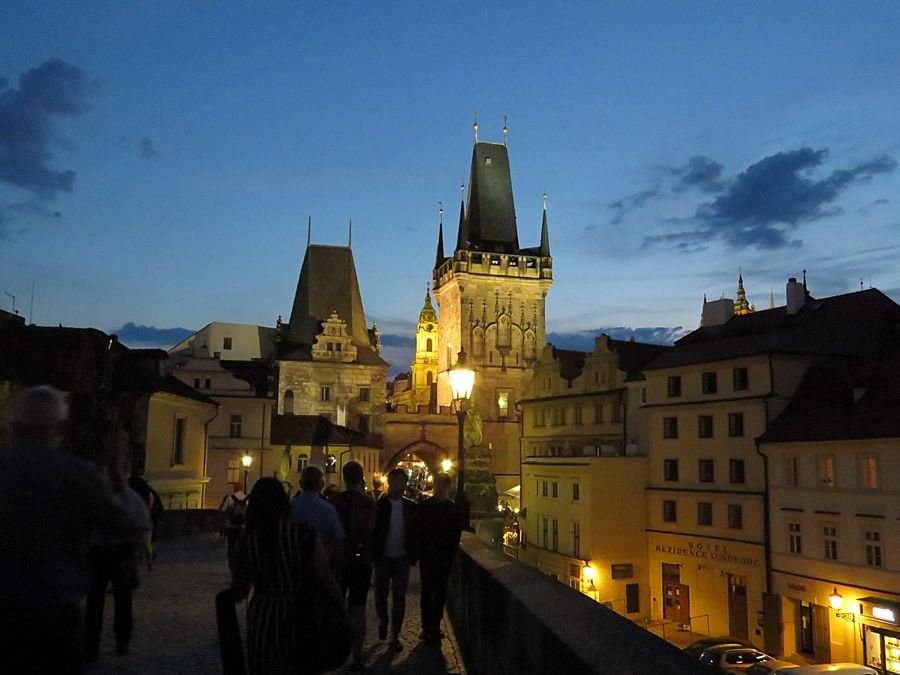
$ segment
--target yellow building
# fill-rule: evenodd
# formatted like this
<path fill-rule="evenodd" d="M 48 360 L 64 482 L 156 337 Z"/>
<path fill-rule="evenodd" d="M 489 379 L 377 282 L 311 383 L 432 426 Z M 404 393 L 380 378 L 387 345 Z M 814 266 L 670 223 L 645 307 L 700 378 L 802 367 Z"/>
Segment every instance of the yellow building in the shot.
<path fill-rule="evenodd" d="M 772 585 L 766 576 L 766 480 L 763 461 L 754 442 L 790 401 L 808 367 L 827 356 L 877 350 L 893 338 L 892 329 L 900 308 L 880 292 L 872 290 L 817 300 L 810 296 L 804 285 L 791 278 L 786 287 L 787 305 L 773 309 L 735 316 L 729 299 L 705 303 L 702 327 L 677 342 L 674 348 L 648 365 L 646 419 L 649 426 L 648 543 L 653 618 L 691 626 L 694 631 L 746 638 L 775 654 L 780 640 L 780 619 L 772 600 Z"/>
<path fill-rule="evenodd" d="M 483 422 L 484 438 L 491 448 L 491 468 L 500 491 L 508 490 L 519 483 L 518 423 L 515 404 L 522 396 L 532 376 L 532 368 L 545 346 L 545 298 L 552 284 L 552 262 L 545 205 L 539 247 L 524 248 L 519 243 L 508 155 L 506 145 L 476 141 L 473 151 L 467 204 L 461 206 L 456 245 L 450 256 L 444 256 L 443 231 L 440 226 L 433 280 L 433 291 L 439 307 L 438 404 L 449 407 L 451 399 L 447 370 L 456 362 L 459 351 L 464 349 L 478 370 L 473 396 L 474 405 Z"/>
<path fill-rule="evenodd" d="M 862 663 L 889 673 L 900 673 L 900 412 L 900 351 L 828 362 L 810 371 L 792 403 L 761 438 L 761 451 L 767 459 L 770 482 L 770 514 L 773 592 L 781 606 L 783 654 L 804 654 L 820 662 L 837 661 Z"/>
<path fill-rule="evenodd" d="M 522 559 L 631 619 L 645 619 L 650 612 L 645 524 L 646 504 L 644 493 L 647 477 L 646 441 L 640 415 L 644 394 L 643 365 L 666 351 L 667 347 L 614 340 L 603 334 L 597 338 L 592 353 L 546 347 L 534 368 L 534 377 L 519 405 L 522 415 L 522 469 L 520 525 L 524 530 Z"/>
<path fill-rule="evenodd" d="M 389 399 L 392 406 L 405 405 L 407 410 L 414 411 L 420 406 L 428 406 L 429 411 L 436 412 L 437 399 L 436 394 L 438 371 L 438 326 L 436 313 L 431 301 L 430 293 L 426 291 L 424 304 L 420 312 L 417 325 L 415 358 L 411 365 L 411 371 L 406 389 L 392 394 Z M 395 384 L 399 383 L 397 378 Z"/>

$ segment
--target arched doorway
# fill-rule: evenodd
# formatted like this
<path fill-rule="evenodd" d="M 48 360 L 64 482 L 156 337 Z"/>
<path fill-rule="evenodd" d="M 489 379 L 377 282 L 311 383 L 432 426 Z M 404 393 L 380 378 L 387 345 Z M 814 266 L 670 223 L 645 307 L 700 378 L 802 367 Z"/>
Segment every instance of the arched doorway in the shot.
<path fill-rule="evenodd" d="M 445 460 L 455 461 L 453 457 L 446 450 L 435 444 L 425 440 L 420 440 L 406 446 L 396 453 L 387 463 L 385 467 L 385 474 L 395 468 L 403 468 L 409 476 L 409 487 L 413 498 L 430 494 L 434 474 L 445 470 L 444 464 Z"/>

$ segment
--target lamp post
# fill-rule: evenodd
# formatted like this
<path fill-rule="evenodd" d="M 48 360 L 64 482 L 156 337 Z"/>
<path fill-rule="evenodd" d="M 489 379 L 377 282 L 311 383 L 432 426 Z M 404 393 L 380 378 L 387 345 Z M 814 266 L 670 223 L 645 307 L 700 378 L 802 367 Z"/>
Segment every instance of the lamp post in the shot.
<path fill-rule="evenodd" d="M 456 502 L 463 511 L 464 527 L 471 530 L 469 506 L 466 500 L 464 488 L 465 482 L 465 450 L 464 429 L 467 413 L 465 406 L 466 402 L 470 400 L 475 380 L 475 370 L 469 366 L 465 351 L 461 348 L 458 354 L 456 365 L 449 368 L 448 373 L 453 400 L 457 401 L 458 437 L 457 477 Z"/>
<path fill-rule="evenodd" d="M 241 459 L 242 464 L 244 468 L 244 487 L 245 493 L 249 492 L 248 478 L 249 470 L 253 460 L 251 455 L 250 455 L 249 451 L 245 451 L 245 452 Z"/>

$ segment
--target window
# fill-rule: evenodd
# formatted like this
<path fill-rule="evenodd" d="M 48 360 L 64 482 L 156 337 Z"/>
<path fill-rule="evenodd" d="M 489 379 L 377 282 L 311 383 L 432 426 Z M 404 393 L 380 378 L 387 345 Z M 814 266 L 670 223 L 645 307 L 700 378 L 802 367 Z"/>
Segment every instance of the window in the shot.
<path fill-rule="evenodd" d="M 579 403 L 574 406 L 574 418 L 573 423 L 578 425 L 582 424 L 582 407 Z"/>
<path fill-rule="evenodd" d="M 636 613 L 640 612 L 640 600 L 639 583 L 633 583 L 631 584 L 627 584 L 625 589 L 626 593 L 626 614 Z"/>
<path fill-rule="evenodd" d="M 604 407 L 603 403 L 595 403 L 594 410 L 595 423 L 604 423 Z"/>
<path fill-rule="evenodd" d="M 498 392 L 497 405 L 498 403 L 498 417 L 508 417 L 509 413 L 509 392 L 501 391 L 503 392 Z"/>
<path fill-rule="evenodd" d="M 698 418 L 698 438 L 711 438 L 713 435 L 713 417 L 710 415 L 700 415 Z"/>
<path fill-rule="evenodd" d="M 294 395 L 292 390 L 286 390 L 284 394 L 283 401 L 283 415 L 294 415 Z"/>
<path fill-rule="evenodd" d="M 223 340 L 223 351 L 230 350 L 232 349 L 232 338 L 230 337 L 224 337 Z"/>
<path fill-rule="evenodd" d="M 729 429 L 729 437 L 742 437 L 744 434 L 744 420 L 743 413 L 729 413 L 728 417 Z"/>
<path fill-rule="evenodd" d="M 552 525 L 552 551 L 558 551 L 558 536 L 559 532 L 558 527 L 558 520 L 553 518 Z"/>
<path fill-rule="evenodd" d="M 242 438 L 242 415 L 230 415 L 229 434 L 230 438 Z"/>
<path fill-rule="evenodd" d="M 699 482 L 704 482 L 709 483 L 714 482 L 714 460 L 710 459 L 700 459 L 699 461 L 698 472 Z"/>
<path fill-rule="evenodd" d="M 558 483 L 557 481 L 553 481 L 552 486 L 552 497 L 557 499 L 558 495 Z"/>
<path fill-rule="evenodd" d="M 620 564 L 611 564 L 610 569 L 610 575 L 611 579 L 620 579 L 633 578 L 633 564 L 629 563 L 622 563 Z"/>
<path fill-rule="evenodd" d="M 826 456 L 822 455 L 818 457 L 817 466 L 819 485 L 825 487 L 834 487 L 835 483 L 834 468 L 834 458 L 831 456 Z"/>
<path fill-rule="evenodd" d="M 678 438 L 678 430 L 677 417 L 663 417 L 663 437 L 667 439 L 673 439 Z"/>
<path fill-rule="evenodd" d="M 573 483 L 572 488 L 572 497 L 573 501 L 580 501 L 580 483 Z"/>
<path fill-rule="evenodd" d="M 713 517 L 712 503 L 708 502 L 698 502 L 698 525 L 710 526 L 712 525 Z"/>
<path fill-rule="evenodd" d="M 621 421 L 622 417 L 622 403 L 617 403 L 612 406 L 611 422 L 617 422 Z"/>
<path fill-rule="evenodd" d="M 485 157 L 484 160 L 484 164 L 487 165 L 491 165 L 491 157 Z"/>
<path fill-rule="evenodd" d="M 235 459 L 233 460 L 228 460 L 227 465 L 226 482 L 230 484 L 240 481 L 240 460 Z"/>
<path fill-rule="evenodd" d="M 534 427 L 541 427 L 545 425 L 544 417 L 544 413 L 542 409 L 536 409 L 534 412 Z"/>
<path fill-rule="evenodd" d="M 364 433 L 370 433 L 370 417 L 367 415 L 357 415 L 357 429 Z"/>
<path fill-rule="evenodd" d="M 837 530 L 836 526 L 828 525 L 824 525 L 823 531 L 824 557 L 829 560 L 837 560 L 838 555 L 837 542 Z"/>
<path fill-rule="evenodd" d="M 729 478 L 731 483 L 741 484 L 745 483 L 744 459 L 730 459 L 729 464 Z"/>
<path fill-rule="evenodd" d="M 713 394 L 717 393 L 717 373 L 714 371 L 710 372 L 706 372 L 702 373 L 702 394 Z"/>
<path fill-rule="evenodd" d="M 370 387 L 359 387 L 359 393 L 358 398 L 359 402 L 370 402 Z"/>
<path fill-rule="evenodd" d="M 566 424 L 566 408 L 561 406 L 553 409 L 553 423 L 557 426 Z"/>
<path fill-rule="evenodd" d="M 678 463 L 678 459 L 664 459 L 664 481 L 679 481 Z"/>
<path fill-rule="evenodd" d="M 789 545 L 789 552 L 795 555 L 802 555 L 802 541 L 801 524 L 795 521 L 788 523 Z"/>
<path fill-rule="evenodd" d="M 677 522 L 677 515 L 676 502 L 673 500 L 663 500 L 662 507 L 663 512 L 662 517 L 664 522 Z"/>
<path fill-rule="evenodd" d="M 544 480 L 542 483 L 542 496 L 547 498 L 548 494 L 548 481 Z"/>
<path fill-rule="evenodd" d="M 429 352 L 433 351 L 433 339 L 431 338 L 427 338 L 426 343 L 426 351 Z"/>
<path fill-rule="evenodd" d="M 578 558 L 580 557 L 580 524 L 576 522 L 573 525 L 573 557 Z"/>
<path fill-rule="evenodd" d="M 744 391 L 749 388 L 748 369 L 745 367 L 738 367 L 733 369 L 733 391 Z"/>
<path fill-rule="evenodd" d="M 679 397 L 682 395 L 681 378 L 680 376 L 668 376 L 667 389 L 668 397 L 672 398 L 675 397 Z"/>
<path fill-rule="evenodd" d="M 728 527 L 734 529 L 743 529 L 742 505 L 730 504 L 728 507 Z"/>
<path fill-rule="evenodd" d="M 785 457 L 784 456 L 783 472 L 784 484 L 788 486 L 797 486 L 799 483 L 799 458 L 795 455 L 790 455 Z"/>
<path fill-rule="evenodd" d="M 869 456 L 859 458 L 860 485 L 864 489 L 877 489 L 879 485 L 878 480 L 878 466 L 876 457 Z"/>
<path fill-rule="evenodd" d="M 542 519 L 542 532 L 543 536 L 542 540 L 544 549 L 548 547 L 548 518 L 544 517 Z"/>
<path fill-rule="evenodd" d="M 866 564 L 870 566 L 881 567 L 883 566 L 881 535 L 880 531 L 866 531 L 864 535 L 866 560 Z"/>
<path fill-rule="evenodd" d="M 334 350 L 334 343 L 332 342 L 327 342 L 326 349 L 329 352 L 333 352 Z"/>
<path fill-rule="evenodd" d="M 210 389 L 211 387 L 211 379 L 209 378 L 205 378 L 204 383 L 204 388 L 206 389 Z"/>
<path fill-rule="evenodd" d="M 185 443 L 187 419 L 184 417 L 178 417 L 175 419 L 174 432 L 174 437 L 172 461 L 172 465 L 183 465 L 185 462 Z"/>
<path fill-rule="evenodd" d="M 540 481 L 538 480 L 536 480 L 535 487 L 536 487 L 535 494 L 536 496 L 540 494 Z"/>
<path fill-rule="evenodd" d="M 331 401 L 331 385 L 322 385 L 320 388 L 320 401 Z"/>
<path fill-rule="evenodd" d="M 193 385 L 195 389 L 199 389 L 200 387 L 200 378 L 194 378 L 194 385 Z"/>
<path fill-rule="evenodd" d="M 299 453 L 297 459 L 297 471 L 299 472 L 308 466 L 309 462 L 309 458 L 308 454 L 304 453 Z"/>

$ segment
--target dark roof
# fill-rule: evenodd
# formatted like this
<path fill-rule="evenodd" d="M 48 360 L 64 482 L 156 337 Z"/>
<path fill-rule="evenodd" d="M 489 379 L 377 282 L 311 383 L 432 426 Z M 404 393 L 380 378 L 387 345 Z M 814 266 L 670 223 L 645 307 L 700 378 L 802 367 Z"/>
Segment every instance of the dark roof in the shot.
<path fill-rule="evenodd" d="M 552 347 L 552 356 L 560 363 L 560 376 L 570 382 L 582 374 L 586 356 L 589 353 L 580 351 L 563 349 Z"/>
<path fill-rule="evenodd" d="M 25 318 L 21 316 L 16 313 L 12 313 L 5 310 L 0 310 L 0 323 L 11 322 L 24 325 L 25 323 Z"/>
<path fill-rule="evenodd" d="M 152 389 L 154 391 L 167 393 L 194 400 L 218 407 L 219 403 L 212 398 L 203 394 L 170 374 L 166 374 L 161 380 L 160 379 Z"/>
<path fill-rule="evenodd" d="M 259 360 L 247 361 L 227 360 L 220 360 L 219 363 L 221 367 L 229 371 L 237 378 L 250 384 L 255 396 L 258 397 L 269 397 L 271 367 L 267 361 Z"/>
<path fill-rule="evenodd" d="M 354 445 L 379 448 L 384 444 L 380 435 L 367 433 L 334 424 L 325 417 L 318 415 L 273 415 L 271 422 L 271 443 L 285 445 L 307 445 L 314 446 L 337 445 Z"/>
<path fill-rule="evenodd" d="M 858 357 L 839 358 L 826 361 L 810 369 L 789 406 L 773 421 L 760 440 L 764 442 L 791 442 L 891 438 L 900 438 L 900 348 L 889 351 Z"/>
<path fill-rule="evenodd" d="M 817 355 L 853 355 L 870 353 L 884 348 L 897 339 L 900 322 L 900 306 L 875 288 L 862 291 L 819 299 L 810 298 L 799 311 L 791 315 L 782 307 L 735 316 L 722 325 L 702 327 L 676 341 L 674 348 L 662 354 L 647 366 L 648 370 L 715 361 L 771 352 Z"/>
<path fill-rule="evenodd" d="M 608 343 L 611 349 L 616 352 L 618 359 L 617 363 L 619 370 L 626 373 L 625 381 L 644 380 L 643 371 L 650 362 L 672 348 L 672 346 L 644 343 L 628 340 L 628 341 L 609 339 Z"/>
<path fill-rule="evenodd" d="M 473 151 L 466 212 L 465 235 L 468 249 L 512 253 L 519 251 L 515 211 L 507 146 L 501 144 L 482 142 L 476 142 Z"/>

